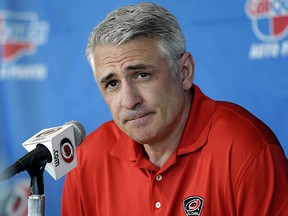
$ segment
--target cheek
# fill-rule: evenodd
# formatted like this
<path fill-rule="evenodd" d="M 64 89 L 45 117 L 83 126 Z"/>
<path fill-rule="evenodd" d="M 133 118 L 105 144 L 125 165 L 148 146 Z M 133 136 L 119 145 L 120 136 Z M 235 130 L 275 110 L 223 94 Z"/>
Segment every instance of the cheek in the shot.
<path fill-rule="evenodd" d="M 183 109 L 184 99 L 183 92 L 182 94 L 181 89 L 174 89 L 174 90 L 171 88 L 166 91 L 161 92 L 161 94 L 156 97 L 158 98 L 157 102 L 159 105 L 162 111 L 162 113 L 165 117 L 167 121 L 168 122 L 169 122 L 176 116 L 182 113 Z"/>
<path fill-rule="evenodd" d="M 166 105 L 173 106 L 177 105 L 177 104 L 183 95 L 183 90 L 176 84 L 171 82 L 168 84 L 159 84 L 151 93 L 151 98 L 152 96 L 157 103 L 158 100 L 160 104 L 164 104 Z M 176 104 L 174 104 L 175 102 Z"/>
<path fill-rule="evenodd" d="M 119 97 L 116 97 L 108 96 L 104 94 L 102 94 L 105 101 L 114 119 L 115 119 L 116 116 L 119 111 L 120 107 L 119 109 L 120 100 L 119 102 Z"/>

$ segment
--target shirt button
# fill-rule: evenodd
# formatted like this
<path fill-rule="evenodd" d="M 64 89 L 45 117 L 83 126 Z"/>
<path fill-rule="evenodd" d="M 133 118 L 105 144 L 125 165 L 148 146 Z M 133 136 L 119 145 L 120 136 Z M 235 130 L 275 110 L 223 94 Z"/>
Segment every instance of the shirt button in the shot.
<path fill-rule="evenodd" d="M 161 203 L 160 202 L 156 202 L 155 205 L 155 207 L 159 209 L 161 207 Z"/>
<path fill-rule="evenodd" d="M 157 181 L 161 181 L 162 179 L 162 175 L 157 175 L 156 178 Z"/>

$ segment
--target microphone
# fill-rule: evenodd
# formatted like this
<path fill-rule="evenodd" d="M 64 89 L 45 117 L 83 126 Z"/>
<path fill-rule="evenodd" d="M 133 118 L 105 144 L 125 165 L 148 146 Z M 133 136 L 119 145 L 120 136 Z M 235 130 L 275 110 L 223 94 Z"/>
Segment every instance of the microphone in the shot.
<path fill-rule="evenodd" d="M 0 175 L 0 180 L 8 179 L 21 172 L 25 170 L 33 170 L 34 167 L 44 166 L 48 173 L 56 180 L 57 180 L 66 174 L 77 166 L 76 147 L 82 143 L 86 136 L 85 130 L 81 123 L 74 121 L 68 121 L 62 126 L 54 127 L 42 130 L 30 138 L 21 145 L 29 152 L 21 158 L 17 160 L 14 164 L 4 170 Z"/>

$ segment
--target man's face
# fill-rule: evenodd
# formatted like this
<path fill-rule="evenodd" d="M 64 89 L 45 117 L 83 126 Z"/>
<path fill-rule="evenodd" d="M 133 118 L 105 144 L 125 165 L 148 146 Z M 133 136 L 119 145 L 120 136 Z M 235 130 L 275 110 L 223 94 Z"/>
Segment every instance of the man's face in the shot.
<path fill-rule="evenodd" d="M 180 73 L 174 79 L 165 59 L 159 53 L 156 41 L 148 38 L 142 38 L 124 44 L 119 46 L 98 46 L 95 50 L 95 64 L 96 72 L 95 76 L 101 92 L 112 114 L 115 123 L 129 136 L 136 141 L 143 144 L 152 144 L 166 139 L 174 134 L 186 121 L 182 114 L 184 107 L 188 105 L 184 95 L 190 89 L 183 84 L 183 78 Z"/>

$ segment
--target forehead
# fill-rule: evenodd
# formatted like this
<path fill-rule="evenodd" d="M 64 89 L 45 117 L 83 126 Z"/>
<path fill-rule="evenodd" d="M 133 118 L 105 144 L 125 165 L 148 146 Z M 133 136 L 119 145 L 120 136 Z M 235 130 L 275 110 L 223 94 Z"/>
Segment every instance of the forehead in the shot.
<path fill-rule="evenodd" d="M 157 41 L 153 39 L 147 38 L 138 39 L 119 45 L 108 45 L 96 46 L 94 56 L 95 68 L 98 75 L 104 71 L 113 72 L 110 70 L 119 70 L 124 71 L 127 69 L 133 69 L 135 65 L 143 67 L 148 66 L 146 65 L 152 66 L 156 66 L 163 63 L 164 59 L 160 54 Z"/>
<path fill-rule="evenodd" d="M 158 43 L 154 39 L 146 38 L 143 38 L 139 39 L 133 40 L 120 45 L 106 45 L 96 46 L 95 49 L 94 56 L 95 66 L 98 67 L 104 65 L 102 64 L 113 63 L 122 62 L 126 60 L 134 60 L 138 59 L 142 60 L 146 58 L 148 59 L 151 58 L 155 58 L 159 53 Z"/>

